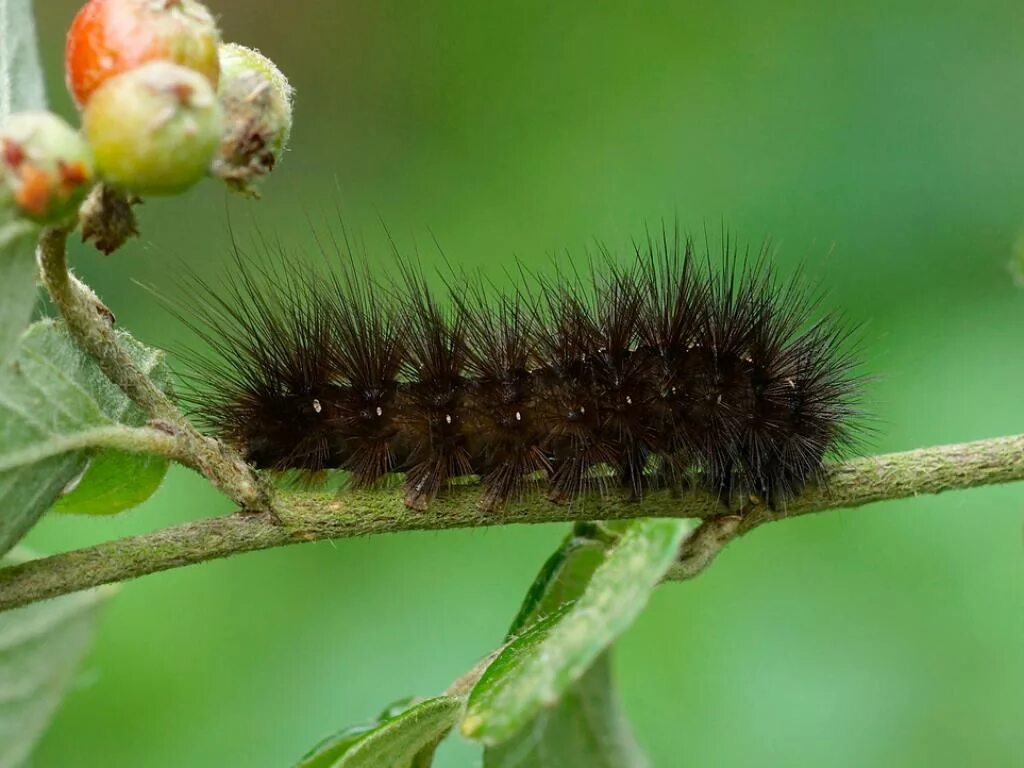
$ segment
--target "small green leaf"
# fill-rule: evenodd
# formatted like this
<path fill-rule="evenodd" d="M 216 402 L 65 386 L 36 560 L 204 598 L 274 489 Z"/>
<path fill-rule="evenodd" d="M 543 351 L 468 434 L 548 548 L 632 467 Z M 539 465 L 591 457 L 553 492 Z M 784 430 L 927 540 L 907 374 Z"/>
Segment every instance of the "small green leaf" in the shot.
<path fill-rule="evenodd" d="M 454 697 L 442 696 L 411 705 L 407 702 L 390 708 L 374 723 L 349 728 L 321 742 L 297 764 L 296 768 L 429 768 L 437 745 L 447 734 L 456 722 L 462 707 L 462 701 Z"/>
<path fill-rule="evenodd" d="M 11 222 L 0 227 L 0 364 L 7 360 L 16 345 L 18 339 L 30 320 L 37 298 L 36 279 L 37 271 L 35 252 L 38 235 L 38 228 L 27 223 Z"/>
<path fill-rule="evenodd" d="M 679 545 L 692 523 L 675 519 L 646 519 L 634 521 L 624 528 L 622 536 L 595 571 L 584 593 L 573 603 L 569 604 L 511 642 L 485 672 L 471 693 L 461 731 L 468 737 L 492 746 L 508 740 L 546 708 L 555 704 L 632 622 L 646 603 L 650 593 L 677 557 Z"/>
<path fill-rule="evenodd" d="M 567 690 L 556 707 L 543 711 L 529 724 L 508 741 L 485 750 L 484 768 L 647 768 L 649 761 L 636 742 L 615 693 L 609 656 L 606 652 L 589 668 L 582 678 Z"/>
<path fill-rule="evenodd" d="M 53 508 L 54 512 L 103 516 L 115 514 L 136 507 L 154 494 L 161 484 L 169 467 L 169 461 L 161 456 L 131 453 L 111 450 L 99 453 L 90 462 L 81 479 L 57 501 Z"/>
<path fill-rule="evenodd" d="M 42 109 L 46 107 L 44 80 L 37 47 L 37 39 L 31 0 L 0 0 L 0 122 L 12 113 L 32 109 Z"/>
<path fill-rule="evenodd" d="M 564 693 L 556 706 L 542 711 L 528 724 L 507 741 L 484 751 L 484 768 L 643 768 L 650 764 L 633 736 L 627 719 L 618 700 L 612 675 L 609 651 L 602 654 L 584 675 Z M 578 599 L 586 589 L 594 572 L 604 559 L 611 539 L 606 533 L 597 539 L 594 533 L 604 533 L 591 523 L 580 523 L 562 545 L 547 561 L 533 583 L 510 631 L 510 635 L 515 635 L 538 619 L 548 616 Z"/>
<path fill-rule="evenodd" d="M 0 463 L 30 449 L 44 454 L 51 444 L 56 446 L 86 431 L 120 422 L 135 426 L 145 422 L 146 415 L 131 403 L 127 398 L 71 340 L 63 326 L 55 321 L 46 320 L 35 324 L 23 335 L 13 356 L 0 367 Z M 90 457 L 89 450 L 73 450 L 0 472 L 0 553 L 7 552 L 57 499 L 67 484 L 82 473 Z M 146 348 L 126 334 L 120 334 L 120 339 L 137 365 L 159 383 L 165 382 L 167 375 L 162 353 Z"/>
<path fill-rule="evenodd" d="M 513 639 L 525 629 L 540 619 L 579 598 L 585 590 L 596 569 L 604 560 L 607 547 L 605 542 L 580 533 L 581 529 L 593 524 L 577 524 L 574 531 L 544 564 L 527 593 L 523 603 L 509 630 L 508 639 Z"/>
<path fill-rule="evenodd" d="M 0 614 L 0 766 L 19 766 L 25 763 L 73 681 L 77 667 L 91 645 L 99 613 L 105 598 L 116 590 L 108 587 L 85 591 L 30 605 Z"/>
<path fill-rule="evenodd" d="M 353 726 L 345 729 L 324 739 L 308 752 L 296 766 L 296 768 L 332 768 L 346 751 L 354 745 L 361 738 L 376 727 L 376 723 Z"/>

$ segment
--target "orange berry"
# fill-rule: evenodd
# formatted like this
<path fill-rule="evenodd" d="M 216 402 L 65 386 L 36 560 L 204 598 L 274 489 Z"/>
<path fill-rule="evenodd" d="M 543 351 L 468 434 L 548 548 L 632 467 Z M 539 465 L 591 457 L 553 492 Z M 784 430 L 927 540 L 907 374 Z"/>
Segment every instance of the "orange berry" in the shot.
<path fill-rule="evenodd" d="M 39 219 L 45 216 L 50 204 L 51 198 L 56 190 L 51 175 L 36 166 L 23 166 L 19 176 L 20 184 L 14 195 L 15 202 L 27 215 L 34 219 Z"/>
<path fill-rule="evenodd" d="M 218 51 L 220 36 L 213 16 L 203 4 L 194 0 L 90 0 L 77 14 L 68 33 L 65 51 L 65 65 L 68 88 L 79 106 L 84 108 L 94 91 L 109 78 L 153 60 L 169 61 L 193 70 L 207 78 L 213 88 L 217 88 L 219 77 Z"/>
<path fill-rule="evenodd" d="M 93 161 L 90 148 L 80 134 L 53 113 L 29 111 L 11 115 L 0 127 L 0 219 L 25 218 L 41 223 L 51 223 L 65 220 L 74 214 L 94 181 Z"/>

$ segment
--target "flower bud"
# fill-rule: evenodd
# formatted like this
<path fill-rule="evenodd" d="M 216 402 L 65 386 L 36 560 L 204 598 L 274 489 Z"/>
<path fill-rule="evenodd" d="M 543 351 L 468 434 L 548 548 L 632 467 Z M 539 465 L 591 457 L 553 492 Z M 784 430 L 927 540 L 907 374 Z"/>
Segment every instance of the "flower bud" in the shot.
<path fill-rule="evenodd" d="M 292 89 L 287 79 L 271 60 L 254 50 L 235 44 L 225 44 L 220 47 L 221 76 L 218 97 L 224 112 L 224 131 L 219 149 L 212 168 L 214 174 L 238 190 L 254 194 L 254 184 L 277 165 L 287 144 L 292 122 Z"/>
<path fill-rule="evenodd" d="M 72 216 L 92 185 L 94 174 L 91 152 L 82 136 L 57 115 L 42 111 L 30 111 L 11 115 L 0 128 L 0 197 L 5 208 L 13 209 L 16 215 L 41 223 L 54 223 Z"/>
<path fill-rule="evenodd" d="M 83 130 L 93 150 L 97 170 L 104 180 L 121 189 L 143 195 L 171 195 L 183 191 L 197 182 L 205 175 L 218 146 L 222 130 L 222 112 L 208 80 L 195 72 L 175 64 L 160 61 L 149 63 L 111 79 L 93 94 L 83 115 Z"/>

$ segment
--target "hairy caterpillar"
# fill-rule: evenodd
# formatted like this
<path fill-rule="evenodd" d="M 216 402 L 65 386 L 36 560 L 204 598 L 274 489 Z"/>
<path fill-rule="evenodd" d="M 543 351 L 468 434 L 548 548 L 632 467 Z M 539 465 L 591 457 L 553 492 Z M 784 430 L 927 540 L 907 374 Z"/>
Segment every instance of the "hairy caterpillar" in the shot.
<path fill-rule="evenodd" d="M 766 246 L 754 257 L 740 257 L 736 243 L 725 237 L 721 264 L 713 268 L 710 256 L 697 257 L 692 239 L 665 231 L 636 245 L 628 265 L 621 265 L 605 250 L 584 276 L 529 277 L 534 286 L 497 297 L 484 282 L 463 277 L 449 279 L 449 296 L 442 302 L 416 269 L 405 262 L 400 282 L 382 285 L 338 247 L 339 266 L 326 275 L 285 260 L 273 265 L 248 263 L 236 248 L 236 270 L 219 290 L 198 280 L 187 321 L 213 351 L 189 359 L 196 387 L 188 397 L 199 420 L 258 467 L 315 474 L 334 468 L 348 471 L 355 486 L 374 486 L 388 473 L 405 472 L 406 504 L 423 511 L 450 480 L 479 474 L 485 508 L 492 508 L 546 478 L 551 499 L 570 502 L 589 489 L 616 483 L 638 497 L 649 487 L 697 485 L 728 499 L 734 493 L 757 494 L 773 505 L 785 501 L 820 470 L 825 457 L 844 454 L 855 444 L 860 384 L 849 331 L 835 313 L 817 314 L 818 296 L 803 289 L 798 278 L 780 281 L 769 264 Z"/>

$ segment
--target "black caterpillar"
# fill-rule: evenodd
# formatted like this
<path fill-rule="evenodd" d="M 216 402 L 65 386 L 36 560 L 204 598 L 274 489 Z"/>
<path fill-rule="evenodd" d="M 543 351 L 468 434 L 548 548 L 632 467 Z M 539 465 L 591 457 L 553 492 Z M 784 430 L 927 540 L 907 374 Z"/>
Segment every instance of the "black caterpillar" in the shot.
<path fill-rule="evenodd" d="M 237 270 L 221 291 L 199 281 L 186 321 L 212 347 L 212 354 L 191 354 L 191 372 L 199 384 L 187 397 L 200 420 L 257 467 L 317 474 L 329 469 L 347 470 L 355 487 L 375 486 L 390 472 L 405 472 L 406 505 L 422 511 L 452 479 L 480 475 L 484 508 L 493 508 L 546 478 L 551 499 L 570 502 L 589 489 L 616 483 L 637 496 L 656 486 L 699 486 L 728 499 L 734 493 L 756 494 L 774 506 L 800 490 L 830 456 L 846 454 L 856 442 L 861 379 L 849 330 L 835 313 L 816 314 L 819 296 L 802 289 L 799 278 L 779 280 L 768 262 L 767 246 L 753 257 L 742 257 L 727 236 L 719 269 L 695 255 L 693 241 L 667 232 L 637 245 L 629 266 L 618 265 L 605 250 L 585 277 L 531 278 L 537 287 L 499 296 L 480 280 L 452 278 L 443 305 L 416 269 L 405 263 L 398 285 L 381 285 L 337 248 L 344 264 L 325 276 L 286 259 L 273 266 L 251 264 L 236 250 Z"/>

